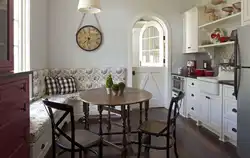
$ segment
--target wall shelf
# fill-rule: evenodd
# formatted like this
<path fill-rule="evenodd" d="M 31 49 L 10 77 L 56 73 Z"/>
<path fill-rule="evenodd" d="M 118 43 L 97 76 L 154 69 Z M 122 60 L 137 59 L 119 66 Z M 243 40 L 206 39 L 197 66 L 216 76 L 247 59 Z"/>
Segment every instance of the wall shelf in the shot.
<path fill-rule="evenodd" d="M 216 24 L 216 25 L 224 23 L 229 20 L 236 19 L 234 18 L 239 18 L 239 20 L 241 20 L 240 16 L 241 18 L 241 12 L 239 13 L 233 14 L 233 15 L 222 18 L 215 21 L 210 22 L 199 26 L 199 29 L 205 28 Z M 226 22 L 229 23 L 231 22 Z"/>
<path fill-rule="evenodd" d="M 204 48 L 217 47 L 228 45 L 232 45 L 236 42 L 232 41 L 228 41 L 230 42 L 219 43 L 206 45 L 200 45 L 199 48 Z"/>

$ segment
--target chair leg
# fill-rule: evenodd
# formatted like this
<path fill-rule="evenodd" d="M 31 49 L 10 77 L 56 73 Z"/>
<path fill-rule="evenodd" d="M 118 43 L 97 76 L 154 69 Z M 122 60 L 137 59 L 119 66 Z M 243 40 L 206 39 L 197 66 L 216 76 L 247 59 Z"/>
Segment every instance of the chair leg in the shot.
<path fill-rule="evenodd" d="M 85 149 L 84 152 L 84 158 L 87 158 L 88 156 L 88 150 Z"/>
<path fill-rule="evenodd" d="M 99 153 L 98 157 L 101 158 L 103 157 L 103 141 L 101 140 L 99 144 Z"/>
<path fill-rule="evenodd" d="M 138 134 L 138 151 L 137 158 L 140 158 L 141 153 L 142 141 L 142 134 L 140 131 Z"/>
<path fill-rule="evenodd" d="M 151 135 L 147 135 L 146 138 L 146 143 L 149 147 L 151 145 Z M 148 147 L 145 147 L 145 150 L 146 158 L 149 158 L 150 156 L 150 148 Z"/>
<path fill-rule="evenodd" d="M 108 126 L 107 129 L 109 133 L 111 130 L 111 114 L 110 109 L 111 107 L 109 105 L 108 116 Z"/>
<path fill-rule="evenodd" d="M 170 158 L 169 147 L 169 135 L 167 135 L 166 138 L 167 146 L 166 144 L 167 149 L 166 150 L 166 158 Z"/>
<path fill-rule="evenodd" d="M 79 158 L 82 158 L 82 151 L 79 151 Z M 85 158 L 85 157 L 84 156 L 84 158 Z"/>
<path fill-rule="evenodd" d="M 177 146 L 176 139 L 176 130 L 174 130 L 173 134 L 174 142 L 175 140 L 174 147 L 175 157 L 178 158 L 179 157 L 178 154 Z"/>

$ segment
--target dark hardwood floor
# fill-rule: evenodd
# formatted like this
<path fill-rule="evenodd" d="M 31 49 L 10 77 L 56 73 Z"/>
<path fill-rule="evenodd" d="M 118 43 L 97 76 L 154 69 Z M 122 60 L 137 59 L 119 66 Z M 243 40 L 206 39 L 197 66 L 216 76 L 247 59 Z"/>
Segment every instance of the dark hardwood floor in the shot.
<path fill-rule="evenodd" d="M 197 127 L 194 121 L 179 117 L 177 124 L 177 143 L 179 155 L 179 158 L 238 158 L 235 147 L 228 143 L 223 143 L 219 141 L 217 136 L 210 132 L 205 129 L 206 128 Z M 150 109 L 149 115 L 149 119 L 165 120 L 167 117 L 167 110 L 160 108 L 158 109 Z M 104 152 L 105 158 L 116 158 L 120 157 L 120 152 L 110 147 L 105 147 Z M 134 110 L 131 114 L 131 118 L 132 128 L 135 129 L 138 127 L 139 115 L 138 111 Z M 165 151 L 150 150 L 150 158 L 165 158 Z M 162 137 L 160 138 L 153 137 L 152 144 L 164 145 L 165 141 Z M 98 132 L 98 124 L 91 124 L 91 130 Z M 121 140 L 121 136 L 114 136 L 110 139 L 115 140 Z M 69 154 L 66 153 L 59 157 L 62 158 L 70 158 Z M 77 123 L 77 128 L 84 128 L 83 124 Z M 113 131 L 121 131 L 121 129 L 113 126 Z M 51 150 L 45 158 L 51 158 Z M 133 145 L 133 148 L 136 152 L 137 148 L 137 145 Z M 175 158 L 174 153 L 171 153 L 171 158 Z M 134 158 L 137 156 L 130 156 L 130 158 Z M 102 129 L 106 130 L 106 126 Z M 136 135 L 134 135 L 134 139 L 136 139 Z"/>

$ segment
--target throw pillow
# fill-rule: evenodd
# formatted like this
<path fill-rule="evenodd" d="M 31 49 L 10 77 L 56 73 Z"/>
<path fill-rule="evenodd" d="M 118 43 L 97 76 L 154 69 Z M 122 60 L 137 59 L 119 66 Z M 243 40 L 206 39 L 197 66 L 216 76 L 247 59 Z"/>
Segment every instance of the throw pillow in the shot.
<path fill-rule="evenodd" d="M 61 94 L 65 94 L 77 92 L 77 90 L 76 85 L 74 77 L 58 77 L 57 80 L 58 80 L 59 88 L 59 93 Z"/>
<path fill-rule="evenodd" d="M 58 88 L 58 84 L 56 78 L 50 77 L 45 77 L 46 89 L 47 94 L 50 95 L 58 94 L 59 93 Z"/>

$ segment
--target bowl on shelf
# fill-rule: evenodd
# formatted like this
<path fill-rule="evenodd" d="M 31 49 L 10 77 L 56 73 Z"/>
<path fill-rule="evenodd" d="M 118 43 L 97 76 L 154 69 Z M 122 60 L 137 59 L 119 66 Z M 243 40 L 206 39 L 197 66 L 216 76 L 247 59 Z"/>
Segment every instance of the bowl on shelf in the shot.
<path fill-rule="evenodd" d="M 225 0 L 211 0 L 211 4 L 216 5 L 218 5 L 225 2 Z"/>
<path fill-rule="evenodd" d="M 228 42 L 230 39 L 230 37 L 224 36 L 225 37 L 220 37 L 219 40 L 221 43 Z"/>
<path fill-rule="evenodd" d="M 233 4 L 233 7 L 236 11 L 236 13 L 241 12 L 241 2 L 237 2 Z"/>
<path fill-rule="evenodd" d="M 222 8 L 222 12 L 223 11 L 227 13 L 227 16 L 233 15 L 232 14 L 234 10 L 235 9 L 231 6 L 229 6 L 227 7 Z"/>

